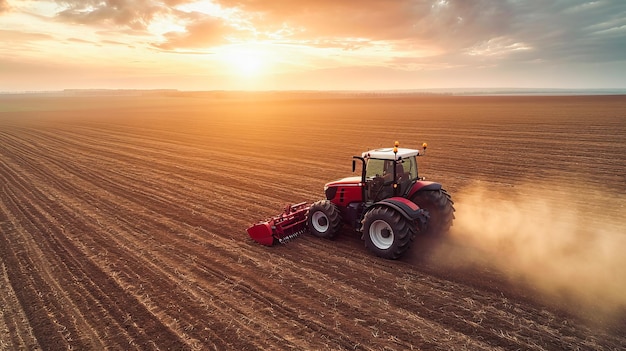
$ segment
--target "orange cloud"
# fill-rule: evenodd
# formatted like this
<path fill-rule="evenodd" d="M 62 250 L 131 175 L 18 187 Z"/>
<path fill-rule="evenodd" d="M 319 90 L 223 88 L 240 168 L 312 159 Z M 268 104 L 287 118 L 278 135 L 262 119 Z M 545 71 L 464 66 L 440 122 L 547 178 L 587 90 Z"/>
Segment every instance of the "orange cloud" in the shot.
<path fill-rule="evenodd" d="M 39 33 L 27 32 L 12 30 L 4 30 L 0 29 L 0 42 L 5 43 L 20 43 L 36 41 L 50 40 L 54 38 L 50 35 L 43 33 Z"/>
<path fill-rule="evenodd" d="M 235 30 L 221 19 L 214 17 L 208 17 L 195 22 L 187 26 L 186 32 L 171 32 L 164 34 L 165 41 L 154 45 L 154 46 L 164 50 L 168 50 L 196 48 L 205 48 L 227 43 L 226 37 Z"/>
<path fill-rule="evenodd" d="M 67 8 L 57 13 L 57 18 L 63 21 L 87 25 L 109 23 L 122 26 L 126 26 L 136 29 L 145 28 L 154 19 L 157 14 L 168 11 L 168 8 L 161 2 L 149 0 L 113 0 L 99 1 L 91 0 L 87 1 L 75 0 L 57 1 Z M 166 3 L 179 3 L 176 1 L 169 1 Z"/>
<path fill-rule="evenodd" d="M 0 0 L 0 14 L 5 13 L 3 12 L 8 12 L 10 10 L 10 6 L 8 2 L 8 0 Z"/>

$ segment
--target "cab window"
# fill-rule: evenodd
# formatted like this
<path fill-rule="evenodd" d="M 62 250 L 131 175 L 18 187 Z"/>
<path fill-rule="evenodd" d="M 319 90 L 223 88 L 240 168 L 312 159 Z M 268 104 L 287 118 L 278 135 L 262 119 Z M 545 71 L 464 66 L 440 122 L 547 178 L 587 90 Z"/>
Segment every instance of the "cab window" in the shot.
<path fill-rule="evenodd" d="M 405 158 L 403 164 L 404 172 L 409 174 L 409 179 L 414 180 L 418 178 L 418 172 L 416 158 L 414 157 Z"/>
<path fill-rule="evenodd" d="M 382 176 L 384 175 L 385 167 L 385 160 L 375 159 L 369 159 L 367 163 L 366 174 L 366 178 L 370 179 L 375 177 L 378 176 Z"/>

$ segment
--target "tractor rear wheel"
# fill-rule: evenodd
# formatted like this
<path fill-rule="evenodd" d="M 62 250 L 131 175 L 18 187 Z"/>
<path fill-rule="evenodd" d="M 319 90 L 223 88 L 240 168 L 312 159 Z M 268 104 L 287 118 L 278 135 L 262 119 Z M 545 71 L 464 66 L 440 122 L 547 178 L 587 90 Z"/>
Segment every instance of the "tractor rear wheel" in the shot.
<path fill-rule="evenodd" d="M 453 202 L 450 195 L 443 189 L 437 190 L 424 190 L 418 192 L 412 196 L 411 201 L 418 205 L 422 209 L 428 211 L 429 217 L 426 228 L 420 228 L 425 235 L 442 235 L 447 233 L 452 225 L 454 218 L 454 211 Z"/>
<path fill-rule="evenodd" d="M 334 238 L 339 232 L 343 224 L 341 218 L 340 212 L 336 205 L 327 200 L 321 200 L 312 204 L 308 213 L 307 224 L 310 232 L 315 236 L 330 239 Z"/>
<path fill-rule="evenodd" d="M 406 218 L 397 211 L 391 208 L 383 206 L 379 206 L 374 208 L 365 214 L 363 221 L 363 233 L 367 249 L 376 255 L 388 259 L 396 259 L 402 256 L 408 250 L 417 231 L 416 225 L 411 221 Z"/>

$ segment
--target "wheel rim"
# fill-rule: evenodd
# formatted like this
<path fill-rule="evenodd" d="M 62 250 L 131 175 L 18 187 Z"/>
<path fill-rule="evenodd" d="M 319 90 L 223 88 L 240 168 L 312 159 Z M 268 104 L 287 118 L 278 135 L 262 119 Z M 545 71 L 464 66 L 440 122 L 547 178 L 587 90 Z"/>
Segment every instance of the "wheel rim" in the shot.
<path fill-rule="evenodd" d="M 329 222 L 328 218 L 323 212 L 319 211 L 312 214 L 312 224 L 315 230 L 320 233 L 325 233 L 329 228 Z"/>
<path fill-rule="evenodd" d="M 369 235 L 372 242 L 376 247 L 383 250 L 387 249 L 391 247 L 394 241 L 394 236 L 392 228 L 388 224 L 388 223 L 382 220 L 375 220 L 370 226 L 369 231 Z"/>

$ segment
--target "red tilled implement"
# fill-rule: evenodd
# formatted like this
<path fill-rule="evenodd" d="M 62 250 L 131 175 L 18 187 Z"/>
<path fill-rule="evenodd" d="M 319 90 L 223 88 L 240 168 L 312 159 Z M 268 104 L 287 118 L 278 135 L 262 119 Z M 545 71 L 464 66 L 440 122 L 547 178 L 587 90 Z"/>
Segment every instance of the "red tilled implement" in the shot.
<path fill-rule="evenodd" d="M 272 217 L 264 221 L 260 221 L 247 229 L 249 236 L 254 240 L 263 245 L 271 246 L 277 242 L 283 243 L 296 237 L 306 231 L 307 214 L 310 206 L 307 202 L 300 203 L 286 206 L 283 213 Z"/>

